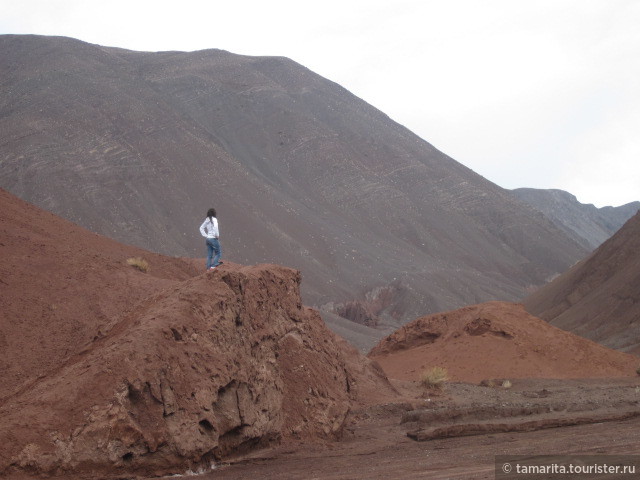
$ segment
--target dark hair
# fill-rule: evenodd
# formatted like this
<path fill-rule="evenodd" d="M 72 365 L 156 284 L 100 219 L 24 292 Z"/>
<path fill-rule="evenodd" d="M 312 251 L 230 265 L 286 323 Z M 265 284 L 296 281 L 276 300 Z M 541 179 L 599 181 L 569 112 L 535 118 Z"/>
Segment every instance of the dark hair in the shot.
<path fill-rule="evenodd" d="M 217 217 L 215 208 L 210 208 L 207 212 L 207 217 L 210 219 L 212 219 L 212 217 Z"/>

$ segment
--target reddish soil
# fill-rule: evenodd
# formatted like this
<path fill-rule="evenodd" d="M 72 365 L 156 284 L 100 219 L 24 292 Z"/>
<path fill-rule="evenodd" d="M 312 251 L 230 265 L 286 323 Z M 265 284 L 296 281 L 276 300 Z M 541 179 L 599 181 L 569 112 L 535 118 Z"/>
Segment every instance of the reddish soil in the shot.
<path fill-rule="evenodd" d="M 392 402 L 376 403 L 354 408 L 348 419 L 343 437 L 337 441 L 310 442 L 290 441 L 210 464 L 206 469 L 186 469 L 180 478 L 195 478 L 207 480 L 244 480 L 250 478 L 269 480 L 307 480 L 470 479 L 493 479 L 495 455 L 636 455 L 640 448 L 640 417 L 628 414 L 640 411 L 640 379 L 522 379 L 514 381 L 510 389 L 484 387 L 463 383 L 449 383 L 440 391 L 426 391 L 415 382 L 393 381 L 403 397 Z M 511 409 L 511 414 L 502 417 L 511 418 L 514 423 L 527 423 L 531 417 L 524 412 L 534 406 L 554 408 L 561 413 L 575 413 L 574 418 L 581 420 L 556 429 L 551 425 L 534 431 L 517 430 L 478 434 L 465 434 L 422 441 L 413 440 L 408 434 L 416 430 L 417 417 L 426 411 L 444 413 L 438 423 L 459 424 L 459 412 L 465 409 L 479 412 L 462 419 L 466 425 L 480 425 L 487 422 L 487 411 L 493 411 L 498 420 L 501 413 Z M 56 480 L 71 478 L 93 480 L 104 476 L 68 475 L 47 477 Z M 9 477 L 13 480 L 26 480 L 34 477 L 16 474 Z M 519 419 L 512 412 L 519 408 L 524 413 Z M 131 475 L 126 478 L 157 478 Z"/>
<path fill-rule="evenodd" d="M 438 315 L 421 318 L 384 339 L 371 354 L 385 369 L 403 398 L 385 402 L 374 401 L 351 412 L 345 434 L 338 442 L 319 444 L 289 444 L 256 452 L 215 465 L 215 470 L 200 477 L 219 480 L 238 480 L 247 478 L 278 479 L 403 479 L 432 478 L 440 479 L 495 478 L 495 455 L 587 455 L 637 454 L 640 448 L 640 380 L 634 371 L 640 363 L 637 357 L 608 349 L 558 329 L 526 313 L 520 305 L 492 302 Z M 435 364 L 447 366 L 452 376 L 471 382 L 492 378 L 483 385 L 445 382 L 443 389 L 424 389 L 416 379 L 422 366 Z M 506 377 L 511 379 L 510 386 L 501 381 Z"/>
<path fill-rule="evenodd" d="M 448 384 L 442 392 L 426 392 L 411 382 L 396 382 L 396 386 L 404 393 L 406 401 L 367 407 L 352 412 L 348 428 L 342 441 L 324 444 L 289 444 L 265 450 L 217 464 L 214 470 L 196 478 L 215 480 L 243 480 L 248 478 L 300 480 L 395 479 L 494 479 L 495 455 L 549 455 L 561 453 L 565 455 L 637 455 L 640 445 L 640 379 L 605 379 L 573 380 L 524 379 L 515 381 L 510 389 L 492 388 L 460 383 Z M 514 429 L 474 434 L 473 428 L 458 432 L 457 436 L 446 436 L 425 441 L 416 441 L 406 434 L 415 431 L 418 422 L 414 418 L 425 412 L 442 412 L 439 424 L 460 425 L 459 411 L 466 409 L 471 413 L 462 422 L 469 427 L 477 427 L 487 423 L 488 411 L 503 423 L 507 417 L 515 426 L 531 422 L 531 416 L 524 413 L 535 406 L 556 409 L 575 422 L 565 421 L 562 428 L 555 428 L 550 420 L 544 428 L 531 431 Z M 518 408 L 522 413 L 519 417 L 512 414 Z M 558 415 L 549 414 L 547 418 L 551 420 Z M 508 409 L 512 415 L 504 415 Z"/>
<path fill-rule="evenodd" d="M 58 374 L 60 370 L 88 352 L 93 344 L 105 338 L 144 299 L 192 277 L 198 272 L 192 261 L 166 257 L 121 244 L 93 233 L 20 200 L 4 191 L 0 190 L 0 376 L 0 408 L 2 415 L 0 429 L 11 436 L 0 444 L 0 471 L 10 460 L 10 449 L 21 446 L 20 441 L 27 436 L 39 433 L 38 416 L 51 414 L 63 423 L 77 413 L 72 407 L 66 411 L 34 403 L 33 392 Z M 75 398 L 78 392 L 57 388 L 46 393 L 59 400 Z M 143 257 L 149 266 L 146 274 L 127 264 L 127 259 Z M 74 383 L 85 387 L 92 382 L 84 373 L 79 378 L 70 377 L 67 387 Z"/>
<path fill-rule="evenodd" d="M 499 378 L 548 378 L 635 377 L 640 361 L 638 357 L 609 349 L 590 341 L 559 329 L 527 313 L 521 305 L 502 302 L 491 302 L 420 318 L 404 326 L 380 342 L 368 355 L 381 365 L 390 378 L 409 380 L 418 380 L 424 371 L 436 366 L 447 368 L 450 380 L 476 383 L 486 379 Z"/>
<path fill-rule="evenodd" d="M 0 359 L 0 401 L 20 390 L 26 388 L 36 379 L 44 376 L 96 339 L 105 336 L 122 316 L 140 301 L 161 290 L 195 275 L 198 271 L 190 261 L 158 255 L 133 247 L 123 245 L 102 236 L 97 235 L 22 201 L 0 189 L 0 326 L 0 348 L 2 352 Z M 142 257 L 151 265 L 147 273 L 143 273 L 127 265 L 127 258 Z"/>

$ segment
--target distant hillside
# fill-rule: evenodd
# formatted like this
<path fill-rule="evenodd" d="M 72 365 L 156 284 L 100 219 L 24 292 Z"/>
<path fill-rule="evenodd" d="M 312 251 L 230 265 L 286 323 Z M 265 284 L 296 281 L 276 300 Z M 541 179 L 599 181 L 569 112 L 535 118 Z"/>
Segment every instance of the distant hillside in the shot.
<path fill-rule="evenodd" d="M 640 211 L 632 218 L 612 237 L 604 243 L 594 252 L 567 272 L 525 299 L 524 304 L 528 311 L 561 328 L 596 341 L 606 346 L 634 353 L 640 353 Z"/>
<path fill-rule="evenodd" d="M 566 269 L 587 252 L 541 214 L 516 200 L 513 195 L 469 170 L 338 85 L 285 58 L 241 56 L 218 50 L 146 53 L 96 46 L 68 38 L 0 35 L 0 186 L 39 206 L 113 239 L 162 253 L 181 256 L 204 256 L 204 246 L 197 229 L 210 205 L 218 209 L 224 258 L 247 264 L 267 262 L 287 265 L 302 270 L 304 302 L 347 315 L 352 312 L 372 325 L 397 324 L 420 315 L 496 298 L 512 301 Z"/>
<path fill-rule="evenodd" d="M 632 202 L 622 206 L 598 208 L 591 204 L 581 204 L 575 196 L 565 191 L 554 189 L 546 190 L 542 189 L 520 188 L 512 191 L 518 198 L 541 212 L 550 219 L 561 229 L 586 248 L 590 250 L 595 249 L 612 235 L 630 218 L 640 209 L 640 201 Z"/>

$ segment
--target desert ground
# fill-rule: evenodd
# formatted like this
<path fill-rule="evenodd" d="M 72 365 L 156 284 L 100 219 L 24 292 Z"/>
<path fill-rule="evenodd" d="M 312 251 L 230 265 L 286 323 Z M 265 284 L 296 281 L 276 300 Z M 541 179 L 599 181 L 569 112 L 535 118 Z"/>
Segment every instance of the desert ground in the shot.
<path fill-rule="evenodd" d="M 504 388 L 499 381 L 493 386 L 456 382 L 446 384 L 442 389 L 427 390 L 416 382 L 392 381 L 401 396 L 393 403 L 378 403 L 374 397 L 371 404 L 361 406 L 350 413 L 341 439 L 332 442 L 288 440 L 282 443 L 214 464 L 194 465 L 183 473 L 159 478 L 196 478 L 206 480 L 284 479 L 291 480 L 402 479 L 495 479 L 495 456 L 500 455 L 636 455 L 640 450 L 640 378 L 621 378 L 617 379 L 514 379 L 510 388 Z M 421 416 L 428 421 L 430 431 L 440 430 L 429 440 L 417 440 L 408 435 L 421 430 Z M 52 479 L 70 478 L 91 480 L 104 477 L 87 473 L 78 475 L 47 475 Z M 108 478 L 154 479 L 159 477 L 119 474 Z M 33 478 L 23 473 L 9 477 L 18 480 Z"/>
<path fill-rule="evenodd" d="M 466 383 L 450 383 L 441 391 L 427 391 L 414 382 L 392 382 L 405 397 L 405 401 L 365 406 L 351 413 L 342 440 L 331 443 L 298 445 L 290 443 L 236 458 L 215 466 L 212 470 L 197 477 L 202 479 L 237 480 L 252 478 L 304 480 L 389 479 L 493 479 L 496 455 L 635 455 L 640 451 L 640 379 L 529 379 L 513 380 L 511 388 L 483 386 Z M 439 413 L 439 418 L 430 422 L 431 427 L 442 426 L 441 435 L 428 440 L 416 441 L 406 434 L 420 429 L 420 413 Z"/>
<path fill-rule="evenodd" d="M 495 455 L 591 454 L 595 455 L 634 454 L 640 451 L 640 358 L 565 332 L 529 314 L 518 303 L 490 302 L 419 318 L 381 340 L 366 358 L 327 328 L 314 310 L 301 305 L 299 272 L 276 265 L 243 266 L 229 262 L 214 272 L 202 272 L 202 261 L 161 256 L 110 241 L 2 192 L 1 323 L 0 457 L 3 478 L 21 480 L 33 478 L 102 480 L 192 477 L 207 479 L 342 479 L 493 478 Z M 428 366 L 445 366 L 451 378 L 439 386 L 425 387 L 419 377 Z M 126 260 L 142 255 L 151 265 L 146 273 L 132 267 Z"/>

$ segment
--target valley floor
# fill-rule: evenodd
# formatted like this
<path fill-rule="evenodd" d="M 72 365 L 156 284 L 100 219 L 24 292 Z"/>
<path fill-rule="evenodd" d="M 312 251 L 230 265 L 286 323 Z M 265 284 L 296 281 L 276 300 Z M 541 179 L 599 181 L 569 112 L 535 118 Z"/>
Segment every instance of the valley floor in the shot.
<path fill-rule="evenodd" d="M 490 479 L 495 478 L 495 455 L 637 455 L 640 450 L 640 379 L 628 378 L 609 380 L 514 380 L 512 388 L 486 387 L 460 383 L 448 385 L 445 391 L 429 398 L 414 384 L 396 384 L 407 397 L 408 402 L 365 407 L 352 413 L 343 440 L 322 445 L 282 445 L 219 465 L 214 470 L 196 477 L 205 480 L 238 480 L 250 478 L 303 480 L 392 479 Z M 434 410 L 443 414 L 427 421 L 427 431 L 435 425 L 462 426 L 455 432 L 444 428 L 445 435 L 462 435 L 415 442 L 406 433 L 420 427 L 420 414 L 425 412 L 432 417 Z M 493 433 L 471 434 L 480 430 L 491 432 L 491 425 L 498 426 Z M 527 431 L 535 421 L 540 429 Z M 519 426 L 525 426 L 524 431 L 517 431 Z"/>

